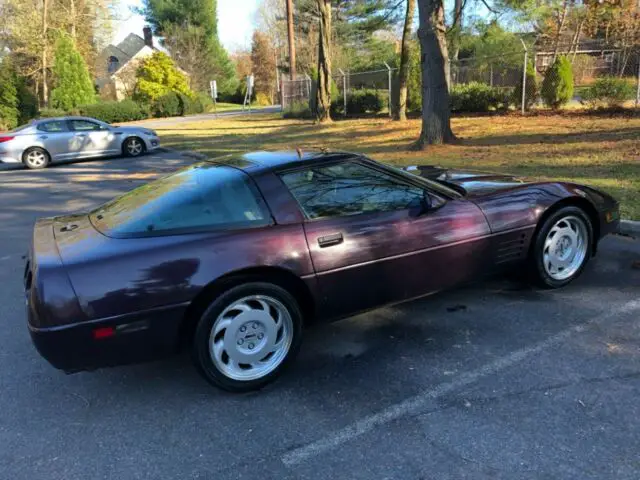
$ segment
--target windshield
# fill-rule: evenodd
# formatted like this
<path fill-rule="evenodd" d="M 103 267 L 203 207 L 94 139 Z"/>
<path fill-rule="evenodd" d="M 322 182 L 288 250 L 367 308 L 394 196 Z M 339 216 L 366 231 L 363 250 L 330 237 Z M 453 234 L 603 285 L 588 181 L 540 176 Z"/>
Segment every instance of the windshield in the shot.
<path fill-rule="evenodd" d="M 404 176 L 409 176 L 412 178 L 417 178 L 429 188 L 438 193 L 444 194 L 449 197 L 458 198 L 466 193 L 461 187 L 459 190 L 452 185 L 440 183 L 440 182 L 428 179 L 422 176 L 418 173 L 409 172 L 393 165 L 385 163 L 386 166 L 400 173 Z"/>
<path fill-rule="evenodd" d="M 206 163 L 188 167 L 173 174 L 140 187 L 99 207 L 90 214 L 90 219 L 95 228 L 106 235 L 119 238 L 175 233 L 184 233 L 215 228 L 229 229 L 265 225 L 270 222 L 264 203 L 247 174 L 237 169 L 225 165 Z"/>

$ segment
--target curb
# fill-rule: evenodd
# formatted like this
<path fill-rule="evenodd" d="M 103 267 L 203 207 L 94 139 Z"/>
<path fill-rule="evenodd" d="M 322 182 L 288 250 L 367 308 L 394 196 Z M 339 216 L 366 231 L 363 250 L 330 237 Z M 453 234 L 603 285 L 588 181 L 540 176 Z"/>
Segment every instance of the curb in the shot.
<path fill-rule="evenodd" d="M 619 230 L 621 234 L 640 238 L 640 221 L 621 220 L 620 224 L 620 228 Z"/>

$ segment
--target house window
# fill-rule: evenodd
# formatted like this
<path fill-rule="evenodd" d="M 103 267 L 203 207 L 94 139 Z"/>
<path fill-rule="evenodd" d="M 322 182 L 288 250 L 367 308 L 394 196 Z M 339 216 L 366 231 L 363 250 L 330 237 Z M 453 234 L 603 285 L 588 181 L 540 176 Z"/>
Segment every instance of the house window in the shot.
<path fill-rule="evenodd" d="M 114 56 L 110 56 L 108 60 L 108 73 L 112 73 L 116 72 L 119 68 L 119 60 L 118 58 Z"/>
<path fill-rule="evenodd" d="M 551 63 L 551 57 L 549 56 L 543 56 L 542 59 L 542 66 L 544 67 L 548 67 Z"/>

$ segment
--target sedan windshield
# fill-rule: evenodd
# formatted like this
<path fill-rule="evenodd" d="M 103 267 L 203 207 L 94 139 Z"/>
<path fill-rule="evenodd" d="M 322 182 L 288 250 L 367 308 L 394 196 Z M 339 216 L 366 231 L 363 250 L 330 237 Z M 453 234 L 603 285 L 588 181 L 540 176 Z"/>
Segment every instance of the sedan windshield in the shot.
<path fill-rule="evenodd" d="M 95 228 L 105 235 L 121 238 L 208 230 L 214 228 L 218 229 L 239 228 L 264 225 L 270 223 L 264 204 L 247 174 L 237 169 L 223 165 L 208 163 L 191 166 L 138 188 L 101 206 L 90 214 L 90 219 Z"/>

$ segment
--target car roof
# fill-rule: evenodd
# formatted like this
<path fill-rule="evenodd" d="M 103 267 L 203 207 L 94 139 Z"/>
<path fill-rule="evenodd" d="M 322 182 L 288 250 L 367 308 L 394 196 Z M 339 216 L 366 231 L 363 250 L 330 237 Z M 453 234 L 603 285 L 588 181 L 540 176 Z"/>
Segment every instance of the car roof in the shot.
<path fill-rule="evenodd" d="M 63 116 L 61 117 L 40 118 L 35 120 L 34 119 L 34 123 L 39 123 L 51 121 L 58 121 L 79 120 L 86 120 L 101 123 L 105 123 L 101 121 L 94 118 L 89 117 L 77 116 Z"/>
<path fill-rule="evenodd" d="M 291 151 L 260 151 L 229 155 L 212 159 L 207 161 L 216 163 L 220 163 L 244 170 L 253 173 L 265 171 L 270 171 L 290 169 L 319 162 L 347 160 L 361 157 L 361 155 L 347 152 L 311 151 L 304 151 L 298 149 Z"/>

